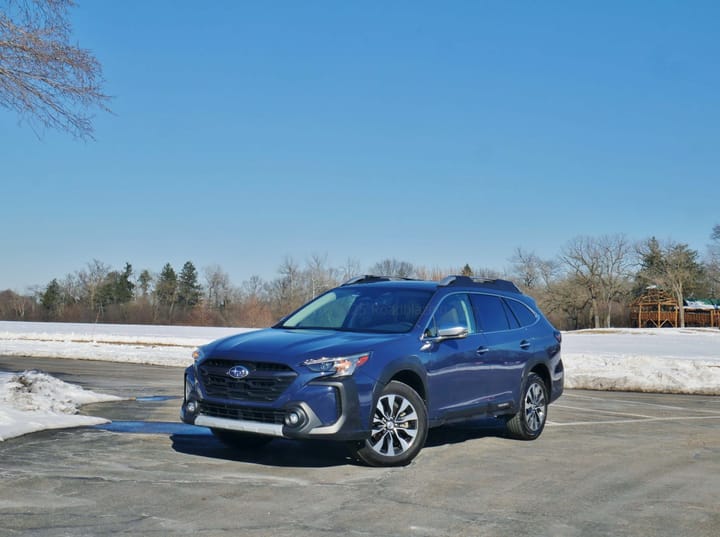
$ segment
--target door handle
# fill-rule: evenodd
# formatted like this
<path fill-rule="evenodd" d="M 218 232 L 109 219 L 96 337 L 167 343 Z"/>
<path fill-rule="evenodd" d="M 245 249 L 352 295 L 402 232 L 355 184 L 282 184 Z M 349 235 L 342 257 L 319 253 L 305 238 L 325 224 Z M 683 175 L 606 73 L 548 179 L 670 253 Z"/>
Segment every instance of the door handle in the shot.
<path fill-rule="evenodd" d="M 476 350 L 476 354 L 481 355 L 485 354 L 486 353 L 490 350 L 488 347 L 481 346 Z"/>
<path fill-rule="evenodd" d="M 530 341 L 526 340 L 522 340 L 520 343 L 520 348 L 524 350 L 527 350 L 531 345 Z"/>

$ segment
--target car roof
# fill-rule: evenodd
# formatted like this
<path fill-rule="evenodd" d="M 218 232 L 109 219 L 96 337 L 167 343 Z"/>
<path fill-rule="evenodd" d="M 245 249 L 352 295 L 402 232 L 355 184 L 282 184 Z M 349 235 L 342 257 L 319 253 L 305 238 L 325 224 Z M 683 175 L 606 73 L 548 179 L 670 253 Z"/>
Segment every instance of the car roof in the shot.
<path fill-rule="evenodd" d="M 397 289 L 401 288 L 406 289 L 412 289 L 433 291 L 438 288 L 438 282 L 432 281 L 405 279 L 374 279 L 370 281 L 348 282 L 341 287 L 367 287 L 365 286 L 393 289 Z"/>
<path fill-rule="evenodd" d="M 348 281 L 342 286 L 363 286 L 370 285 L 374 287 L 423 289 L 432 291 L 442 288 L 462 289 L 471 291 L 488 290 L 497 291 L 513 295 L 523 295 L 515 284 L 507 280 L 499 279 L 482 279 L 463 276 L 449 276 L 440 281 L 417 280 L 413 279 L 371 275 L 364 275 Z"/>

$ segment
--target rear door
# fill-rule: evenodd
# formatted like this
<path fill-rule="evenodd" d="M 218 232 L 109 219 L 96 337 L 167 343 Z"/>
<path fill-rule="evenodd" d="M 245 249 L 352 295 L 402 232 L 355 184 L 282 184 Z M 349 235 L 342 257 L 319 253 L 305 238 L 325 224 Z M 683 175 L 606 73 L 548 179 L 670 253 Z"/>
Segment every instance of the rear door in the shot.
<path fill-rule="evenodd" d="M 481 293 L 471 293 L 470 298 L 477 321 L 479 331 L 485 338 L 486 348 L 482 356 L 482 364 L 486 377 L 484 381 L 487 386 L 490 401 L 497 405 L 517 401 L 519 394 L 525 362 L 529 359 L 532 345 L 528 338 L 527 329 L 522 327 L 516 316 L 503 297 L 496 295 Z"/>

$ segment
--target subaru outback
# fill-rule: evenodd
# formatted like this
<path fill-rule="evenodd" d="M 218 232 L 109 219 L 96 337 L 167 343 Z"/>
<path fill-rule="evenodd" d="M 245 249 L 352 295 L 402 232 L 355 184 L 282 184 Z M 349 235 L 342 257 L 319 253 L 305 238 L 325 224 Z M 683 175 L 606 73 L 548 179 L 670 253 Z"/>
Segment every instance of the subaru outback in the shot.
<path fill-rule="evenodd" d="M 246 449 L 257 447 L 277 437 L 296 439 L 323 439 L 347 443 L 356 458 L 371 466 L 395 466 L 409 464 L 424 446 L 429 428 L 482 417 L 504 419 L 509 436 L 524 440 L 535 440 L 544 430 L 549 405 L 563 393 L 564 374 L 561 356 L 561 335 L 542 314 L 532 299 L 507 280 L 478 280 L 463 276 L 451 276 L 436 282 L 363 275 L 317 297 L 270 328 L 227 337 L 202 346 L 194 352 L 194 363 L 186 369 L 181 418 L 185 423 L 208 427 L 225 444 Z"/>

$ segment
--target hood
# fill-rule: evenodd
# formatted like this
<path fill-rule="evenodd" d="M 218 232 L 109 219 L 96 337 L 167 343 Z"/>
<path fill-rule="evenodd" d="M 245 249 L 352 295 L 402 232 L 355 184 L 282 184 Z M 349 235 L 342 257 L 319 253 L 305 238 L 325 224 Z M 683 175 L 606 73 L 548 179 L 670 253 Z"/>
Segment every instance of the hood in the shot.
<path fill-rule="evenodd" d="M 313 330 L 270 328 L 240 334 L 217 340 L 201 348 L 205 357 L 225 358 L 279 362 L 294 366 L 307 359 L 340 356 L 375 350 L 377 347 L 401 338 L 407 338 L 409 334 L 375 334 L 346 332 L 330 330 Z"/>

